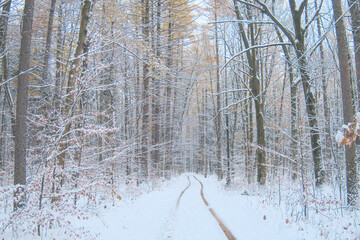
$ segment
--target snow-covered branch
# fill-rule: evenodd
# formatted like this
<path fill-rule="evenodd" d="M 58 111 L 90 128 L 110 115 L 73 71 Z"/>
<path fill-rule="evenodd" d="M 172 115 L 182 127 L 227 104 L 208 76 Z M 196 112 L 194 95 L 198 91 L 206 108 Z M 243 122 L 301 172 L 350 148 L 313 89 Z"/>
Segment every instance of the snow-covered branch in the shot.
<path fill-rule="evenodd" d="M 339 130 L 338 131 L 335 138 L 337 143 L 341 145 L 341 146 L 350 145 L 356 141 L 357 137 L 359 137 L 360 135 L 360 112 L 359 112 L 355 114 L 355 119 L 354 121 L 347 124 L 348 125 L 343 125 L 341 129 Z"/>
<path fill-rule="evenodd" d="M 291 45 L 293 44 L 291 43 L 287 42 L 289 43 L 275 43 L 259 45 L 255 45 L 248 48 L 236 54 L 229 59 L 220 70 L 221 73 L 225 67 L 234 59 L 239 56 L 249 51 L 254 49 L 270 47 L 274 46 Z"/>

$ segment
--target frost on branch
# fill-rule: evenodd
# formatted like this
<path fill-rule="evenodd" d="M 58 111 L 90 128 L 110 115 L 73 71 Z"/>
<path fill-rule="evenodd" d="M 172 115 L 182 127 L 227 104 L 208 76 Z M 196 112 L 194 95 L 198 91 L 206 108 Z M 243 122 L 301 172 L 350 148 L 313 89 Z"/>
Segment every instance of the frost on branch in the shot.
<path fill-rule="evenodd" d="M 349 145 L 356 141 L 357 137 L 359 137 L 360 135 L 360 112 L 359 112 L 355 114 L 355 119 L 354 121 L 342 126 L 341 130 L 338 130 L 338 131 L 335 138 L 336 142 L 342 146 Z"/>

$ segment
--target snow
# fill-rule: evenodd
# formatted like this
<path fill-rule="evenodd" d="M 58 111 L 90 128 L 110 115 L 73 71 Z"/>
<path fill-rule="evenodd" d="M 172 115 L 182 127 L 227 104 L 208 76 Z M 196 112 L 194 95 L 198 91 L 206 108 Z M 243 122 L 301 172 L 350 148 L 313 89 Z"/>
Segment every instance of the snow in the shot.
<path fill-rule="evenodd" d="M 208 207 L 206 207 L 200 195 L 200 185 L 194 178 L 190 178 L 191 184 L 188 190 L 184 194 L 181 200 L 177 213 L 177 217 L 174 223 L 174 235 L 173 239 L 184 240 L 190 239 L 197 240 L 207 239 L 210 240 L 225 240 L 227 239 L 225 235 L 222 231 L 215 219 L 209 211 Z"/>
<path fill-rule="evenodd" d="M 342 125 L 342 129 L 346 131 L 350 132 L 350 129 L 348 125 Z"/>
<path fill-rule="evenodd" d="M 345 138 L 345 137 L 342 131 L 338 130 L 335 138 L 336 141 L 339 145 Z"/>
<path fill-rule="evenodd" d="M 358 122 L 360 122 L 360 112 L 357 112 L 355 115 L 355 120 Z"/>
<path fill-rule="evenodd" d="M 281 203 L 277 197 L 279 189 L 273 186 L 260 187 L 255 185 L 251 188 L 247 189 L 239 183 L 234 183 L 230 189 L 226 189 L 223 181 L 219 182 L 215 177 L 205 178 L 199 175 L 195 175 L 204 185 L 204 195 L 210 206 L 205 206 L 200 194 L 200 185 L 190 173 L 175 178 L 168 182 L 160 182 L 155 186 L 144 185 L 140 188 L 141 192 L 129 191 L 137 187 L 123 186 L 122 200 L 106 204 L 101 204 L 97 209 L 87 210 L 88 221 L 74 217 L 69 220 L 74 227 L 82 228 L 91 234 L 76 239 L 92 239 L 158 240 L 170 239 L 183 240 L 218 240 L 227 239 L 216 221 L 209 211 L 211 207 L 223 222 L 237 239 L 261 240 L 304 239 L 356 239 L 360 234 L 358 210 L 352 211 L 341 210 L 342 205 L 329 195 L 334 189 L 328 188 L 321 190 L 324 196 L 321 201 L 311 198 L 312 194 L 308 193 L 308 218 L 301 216 L 302 212 L 301 192 L 295 186 L 281 189 Z M 45 235 L 37 239 L 69 239 L 64 233 L 63 229 L 53 228 L 46 231 Z M 179 195 L 188 185 L 188 175 L 191 182 L 190 186 L 182 196 L 177 207 Z M 22 237 L 17 239 L 36 239 L 35 237 Z M 311 203 L 316 201 L 316 209 Z"/>
<path fill-rule="evenodd" d="M 334 216 L 326 212 L 316 215 L 310 212 L 310 219 L 298 217 L 295 209 L 299 208 L 294 192 L 290 191 L 283 193 L 284 203 L 280 206 L 274 204 L 277 200 L 272 201 L 255 191 L 250 191 L 250 195 L 244 195 L 244 189 L 225 190 L 223 182 L 218 182 L 215 177 L 206 178 L 196 175 L 204 184 L 204 194 L 210 206 L 206 207 L 200 196 L 200 184 L 190 175 L 191 186 L 183 195 L 176 210 L 176 204 L 178 197 L 188 184 L 187 175 L 181 176 L 163 186 L 161 190 L 146 193 L 131 203 L 127 202 L 120 205 L 113 210 L 106 212 L 98 219 L 91 219 L 87 225 L 94 233 L 101 232 L 99 239 L 125 239 L 133 240 L 148 239 L 163 239 L 194 240 L 199 239 L 216 240 L 227 239 L 218 224 L 210 213 L 208 208 L 212 208 L 237 239 L 255 239 L 259 240 L 278 239 L 356 239 L 360 234 L 359 228 L 356 224 L 357 217 L 350 214 L 343 218 L 338 215 Z M 332 213 L 337 211 L 329 207 Z M 295 203 L 289 205 L 286 201 Z"/>

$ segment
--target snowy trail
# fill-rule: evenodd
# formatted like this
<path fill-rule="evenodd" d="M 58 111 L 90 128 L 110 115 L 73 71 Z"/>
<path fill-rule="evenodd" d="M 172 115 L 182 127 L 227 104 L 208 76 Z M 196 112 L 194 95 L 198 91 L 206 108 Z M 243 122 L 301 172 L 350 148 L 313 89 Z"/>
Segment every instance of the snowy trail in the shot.
<path fill-rule="evenodd" d="M 82 223 L 93 233 L 101 233 L 96 239 L 110 240 L 114 239 L 137 240 L 234 240 L 236 235 L 238 239 L 260 240 L 273 239 L 287 240 L 292 239 L 324 239 L 315 237 L 312 230 L 302 227 L 286 223 L 281 211 L 277 208 L 270 207 L 260 202 L 260 198 L 256 196 L 245 196 L 238 192 L 225 191 L 216 178 L 205 178 L 196 174 L 196 176 L 203 184 L 203 194 L 209 206 L 204 203 L 201 194 L 201 183 L 196 181 L 192 174 L 177 177 L 165 183 L 157 190 L 150 191 L 140 196 L 134 201 L 122 200 L 119 205 L 109 210 L 104 211 L 96 217 Z M 213 215 L 218 216 L 226 228 L 222 228 Z M 231 230 L 234 236 L 228 234 Z M 210 213 L 212 209 L 216 214 Z"/>
<path fill-rule="evenodd" d="M 205 239 L 210 240 L 226 240 L 227 238 L 221 228 L 220 228 L 218 223 L 209 211 L 208 207 L 204 203 L 200 196 L 201 184 L 193 179 L 192 179 L 189 187 L 184 193 L 182 197 L 181 201 L 177 210 L 176 219 L 175 223 L 173 236 L 168 236 L 168 239 L 186 240 L 190 239 L 197 240 L 201 240 Z"/>
<path fill-rule="evenodd" d="M 260 195 L 254 194 L 244 195 L 242 191 L 231 191 L 224 189 L 224 182 L 219 182 L 216 176 L 205 177 L 190 173 L 175 177 L 170 181 L 158 182 L 156 186 L 150 185 L 141 186 L 142 193 L 135 198 L 133 193 L 126 195 L 129 191 L 138 190 L 131 186 L 124 186 L 123 193 L 124 198 L 120 201 L 115 202 L 105 202 L 97 208 L 88 208 L 86 213 L 87 220 L 76 216 L 68 218 L 69 222 L 80 231 L 89 232 L 88 234 L 81 233 L 77 239 L 116 240 L 234 240 L 236 235 L 238 239 L 257 240 L 286 240 L 290 239 L 297 240 L 311 239 L 320 240 L 360 239 L 359 218 L 356 213 L 345 218 L 338 218 L 330 219 L 326 216 L 315 215 L 311 218 L 296 222 L 294 217 L 289 216 L 293 210 L 292 205 L 285 205 L 279 206 L 265 202 L 271 200 Z M 46 235 L 40 238 L 34 238 L 34 236 L 21 236 L 17 238 L 12 235 L 6 235 L 4 239 L 19 239 L 23 240 L 44 239 L 74 239 L 64 235 L 64 229 L 60 228 L 47 229 Z M 203 194 L 201 194 L 201 182 L 203 186 Z"/>
<path fill-rule="evenodd" d="M 223 222 L 220 218 L 211 207 L 208 206 L 210 205 L 209 204 L 205 197 L 203 190 L 204 187 L 202 182 L 197 178 L 194 175 L 194 179 L 198 182 L 200 183 L 201 187 L 201 192 L 200 192 L 202 199 L 205 204 L 209 209 L 209 210 L 214 218 L 215 218 L 219 225 L 222 230 L 226 236 L 229 240 L 236 240 L 236 239 L 228 228 Z"/>

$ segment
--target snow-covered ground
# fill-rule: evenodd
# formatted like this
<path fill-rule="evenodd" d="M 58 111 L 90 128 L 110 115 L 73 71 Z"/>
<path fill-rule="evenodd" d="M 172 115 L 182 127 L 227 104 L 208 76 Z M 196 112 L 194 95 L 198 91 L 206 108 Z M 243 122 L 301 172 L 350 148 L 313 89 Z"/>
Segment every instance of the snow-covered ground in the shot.
<path fill-rule="evenodd" d="M 277 201 L 272 202 L 269 198 L 258 193 L 252 192 L 244 195 L 244 189 L 237 188 L 230 190 L 225 190 L 223 182 L 218 182 L 214 177 L 206 178 L 196 175 L 204 184 L 204 194 L 210 206 L 206 207 L 200 195 L 200 184 L 189 173 L 175 178 L 171 181 L 161 183 L 151 191 L 145 191 L 134 199 L 135 193 L 129 194 L 129 189 L 124 189 L 123 199 L 115 202 L 115 206 L 109 203 L 105 208 L 103 204 L 101 209 L 94 209 L 92 214 L 88 213 L 89 218 L 85 221 L 74 218 L 69 220 L 74 227 L 82 227 L 92 235 L 94 239 L 147 240 L 157 239 L 162 240 L 166 239 L 187 240 L 218 240 L 227 239 L 219 225 L 209 211 L 211 207 L 237 239 L 257 240 L 266 239 L 356 239 L 360 234 L 358 211 L 346 212 L 345 209 L 341 218 L 339 214 L 332 214 L 337 211 L 329 207 L 328 212 L 324 211 L 314 214 L 309 210 L 309 218 L 298 218 L 294 212 L 294 206 L 284 200 L 279 206 Z M 42 239 L 70 239 L 63 234 L 63 229 L 53 229 L 43 233 Z M 183 194 L 177 208 L 177 202 L 180 194 L 189 183 L 188 175 L 191 183 L 189 188 Z M 152 189 L 153 187 L 147 186 L 142 189 Z M 89 235 L 83 238 L 89 240 Z"/>
<path fill-rule="evenodd" d="M 183 193 L 178 209 L 175 205 L 180 194 L 188 184 L 187 175 L 183 175 L 165 184 L 158 190 L 144 194 L 131 203 L 125 200 L 116 207 L 103 211 L 102 215 L 82 223 L 94 234 L 99 233 L 98 239 L 125 239 L 129 240 L 158 239 L 197 240 L 219 240 L 227 238 L 203 202 L 200 195 L 200 185 L 194 178 L 190 177 L 191 184 L 188 190 Z M 237 239 L 259 240 L 264 239 L 353 239 L 360 235 L 360 228 L 356 223 L 358 219 L 355 211 L 353 217 L 348 216 L 343 218 L 330 217 L 325 213 L 318 213 L 318 216 L 311 216 L 307 219 L 299 219 L 295 222 L 295 217 L 291 217 L 286 203 L 280 206 L 270 202 L 264 197 L 257 195 L 244 195 L 242 191 L 228 191 L 214 178 L 205 179 L 201 176 L 197 176 L 204 184 L 204 194 L 210 205 Z"/>

